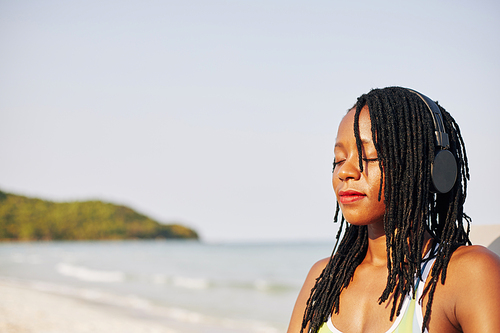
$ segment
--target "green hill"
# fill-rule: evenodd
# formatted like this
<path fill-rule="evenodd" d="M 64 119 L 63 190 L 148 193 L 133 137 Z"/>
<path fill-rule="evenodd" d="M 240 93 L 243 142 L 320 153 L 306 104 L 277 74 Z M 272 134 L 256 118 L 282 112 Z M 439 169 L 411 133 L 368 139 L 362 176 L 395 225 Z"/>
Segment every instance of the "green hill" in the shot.
<path fill-rule="evenodd" d="M 127 207 L 99 201 L 69 202 L 55 202 L 11 194 L 0 191 L 0 240 L 89 240 L 122 239 L 150 239 L 154 238 L 179 239 L 198 239 L 198 234 L 193 230 L 177 224 L 161 224 Z"/>

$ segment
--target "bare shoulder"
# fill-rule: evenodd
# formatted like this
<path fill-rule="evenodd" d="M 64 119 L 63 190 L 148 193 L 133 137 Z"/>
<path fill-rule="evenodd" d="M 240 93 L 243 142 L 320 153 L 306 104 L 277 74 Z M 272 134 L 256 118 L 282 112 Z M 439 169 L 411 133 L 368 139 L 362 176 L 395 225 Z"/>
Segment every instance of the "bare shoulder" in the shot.
<path fill-rule="evenodd" d="M 450 269 L 458 270 L 471 277 L 477 277 L 500 274 L 500 257 L 485 247 L 478 245 L 473 245 L 471 246 L 464 246 L 460 247 L 455 251 L 450 259 Z"/>
<path fill-rule="evenodd" d="M 489 288 L 496 287 L 500 292 L 500 257 L 483 246 L 474 245 L 472 246 L 463 246 L 459 248 L 453 253 L 448 266 L 447 279 L 453 286 L 455 290 L 459 290 L 464 289 L 459 293 L 462 295 L 467 293 L 467 290 L 472 290 L 482 288 Z"/>
<path fill-rule="evenodd" d="M 500 332 L 500 258 L 493 252 L 482 246 L 462 246 L 455 251 L 450 259 L 445 286 L 448 291 L 448 296 L 456 301 L 453 303 L 455 317 L 463 332 Z"/>
<path fill-rule="evenodd" d="M 310 270 L 300 291 L 295 304 L 292 314 L 290 322 L 287 333 L 297 333 L 301 331 L 302 320 L 304 315 L 305 308 L 311 292 L 311 290 L 314 286 L 318 277 L 319 277 L 328 263 L 330 259 L 329 257 L 320 260 L 313 265 Z"/>

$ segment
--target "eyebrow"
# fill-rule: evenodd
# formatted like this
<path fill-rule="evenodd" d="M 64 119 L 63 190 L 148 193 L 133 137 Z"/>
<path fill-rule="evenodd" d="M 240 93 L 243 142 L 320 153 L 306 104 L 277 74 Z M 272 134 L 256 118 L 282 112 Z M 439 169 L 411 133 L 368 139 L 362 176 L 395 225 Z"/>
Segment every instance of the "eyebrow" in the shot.
<path fill-rule="evenodd" d="M 368 144 L 373 142 L 371 138 L 369 139 L 364 138 L 360 141 L 364 144 Z M 337 142 L 334 146 L 335 147 L 343 147 L 343 144 L 341 142 Z"/>

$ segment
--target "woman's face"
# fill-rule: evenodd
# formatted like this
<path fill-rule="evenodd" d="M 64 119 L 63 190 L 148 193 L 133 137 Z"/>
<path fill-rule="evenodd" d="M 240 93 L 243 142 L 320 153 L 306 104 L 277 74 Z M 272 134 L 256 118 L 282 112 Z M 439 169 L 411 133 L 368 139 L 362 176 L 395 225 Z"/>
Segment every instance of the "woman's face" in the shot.
<path fill-rule="evenodd" d="M 359 121 L 359 131 L 362 144 L 363 172 L 360 172 L 358 154 L 354 132 L 354 119 L 355 109 L 350 110 L 343 119 L 339 126 L 334 150 L 335 158 L 335 166 L 333 172 L 332 182 L 335 193 L 343 214 L 347 221 L 354 225 L 367 225 L 375 223 L 379 223 L 383 227 L 383 217 L 385 212 L 384 195 L 382 191 L 381 201 L 378 200 L 381 173 L 375 147 L 372 140 L 371 123 L 368 109 L 365 105 L 360 114 Z"/>

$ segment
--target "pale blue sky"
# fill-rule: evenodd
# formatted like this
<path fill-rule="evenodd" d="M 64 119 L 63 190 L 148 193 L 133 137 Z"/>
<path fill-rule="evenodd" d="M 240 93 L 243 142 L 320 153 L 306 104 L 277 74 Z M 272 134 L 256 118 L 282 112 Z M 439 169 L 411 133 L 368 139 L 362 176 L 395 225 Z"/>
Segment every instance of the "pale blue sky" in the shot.
<path fill-rule="evenodd" d="M 397 85 L 414 88 L 440 102 L 456 119 L 461 126 L 469 154 L 472 177 L 466 210 L 477 224 L 500 223 L 496 210 L 500 180 L 498 173 L 500 132 L 497 127 L 500 120 L 496 99 L 500 90 L 500 4 L 492 1 L 200 1 L 0 1 L 0 190 L 57 200 L 82 200 L 94 198 L 128 205 L 163 222 L 178 221 L 196 228 L 207 241 L 272 240 L 333 238 L 335 229 L 331 222 L 335 202 L 331 184 L 332 148 L 339 120 L 357 97 L 373 88 Z"/>

